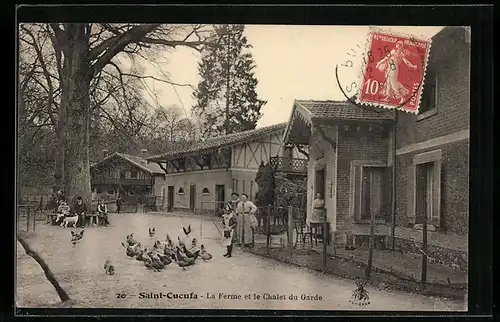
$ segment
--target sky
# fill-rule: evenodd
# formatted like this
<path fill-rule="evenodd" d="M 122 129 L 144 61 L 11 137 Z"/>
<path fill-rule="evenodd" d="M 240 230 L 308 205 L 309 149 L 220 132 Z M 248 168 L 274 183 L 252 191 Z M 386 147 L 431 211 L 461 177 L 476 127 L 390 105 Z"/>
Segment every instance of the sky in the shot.
<path fill-rule="evenodd" d="M 257 93 L 261 99 L 267 100 L 267 104 L 261 108 L 262 117 L 259 121 L 257 127 L 267 126 L 288 121 L 295 100 L 346 100 L 340 90 L 335 75 L 335 67 L 349 59 L 348 52 L 356 51 L 360 54 L 367 41 L 368 26 L 309 26 L 287 25 L 246 25 L 245 35 L 252 46 L 251 52 L 256 64 L 255 75 L 258 80 Z M 162 78 L 163 73 L 167 73 L 171 82 L 182 84 L 189 84 L 196 87 L 200 79 L 198 75 L 197 68 L 200 56 L 193 49 L 179 48 L 164 54 L 169 64 L 162 64 L 160 72 L 157 67 L 147 67 L 146 74 Z M 190 110 L 194 102 L 191 88 L 187 86 L 177 87 L 149 79 L 146 86 L 157 93 L 158 100 L 148 99 L 153 105 L 167 106 L 176 105 L 184 109 L 186 116 L 191 116 Z M 400 34 L 409 34 L 415 37 L 431 37 L 443 28 L 439 26 L 384 26 L 379 28 Z M 360 55 L 354 59 L 354 67 L 349 69 L 339 67 L 339 81 L 345 85 L 357 80 L 360 60 Z"/>

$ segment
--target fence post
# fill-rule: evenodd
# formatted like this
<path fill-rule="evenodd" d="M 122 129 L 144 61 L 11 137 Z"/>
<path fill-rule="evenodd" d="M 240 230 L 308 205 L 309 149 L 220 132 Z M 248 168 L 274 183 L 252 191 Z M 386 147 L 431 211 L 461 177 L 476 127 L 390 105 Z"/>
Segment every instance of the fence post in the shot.
<path fill-rule="evenodd" d="M 288 247 L 290 254 L 290 258 L 292 257 L 293 249 L 293 206 L 289 206 L 288 209 L 287 223 L 288 229 L 287 228 L 288 236 Z"/>
<path fill-rule="evenodd" d="M 200 220 L 200 244 L 202 240 L 202 229 L 203 219 L 204 211 L 203 213 L 204 207 L 204 202 L 202 199 L 201 203 Z M 196 206 L 194 206 L 194 211 L 196 214 Z"/>
<path fill-rule="evenodd" d="M 366 270 L 365 275 L 366 279 L 369 280 L 371 275 L 373 258 L 374 244 L 374 233 L 375 213 L 371 212 L 370 228 L 369 243 L 369 248 L 368 261 Z"/>
<path fill-rule="evenodd" d="M 424 289 L 426 283 L 427 277 L 427 214 L 424 214 L 422 232 L 423 230 L 422 243 L 422 247 L 423 249 L 422 253 L 422 258 L 421 283 L 421 288 Z"/>
<path fill-rule="evenodd" d="M 327 267 L 327 253 L 328 233 L 327 213 L 326 207 L 323 212 L 323 227 L 322 231 L 323 251 L 322 257 L 323 261 L 323 270 L 326 271 Z"/>
<path fill-rule="evenodd" d="M 27 206 L 27 232 L 29 232 L 30 222 L 30 206 Z"/>
<path fill-rule="evenodd" d="M 270 223 L 271 211 L 271 207 L 269 204 L 267 207 L 267 211 L 265 224 L 266 238 L 266 253 L 269 254 L 270 240 Z"/>

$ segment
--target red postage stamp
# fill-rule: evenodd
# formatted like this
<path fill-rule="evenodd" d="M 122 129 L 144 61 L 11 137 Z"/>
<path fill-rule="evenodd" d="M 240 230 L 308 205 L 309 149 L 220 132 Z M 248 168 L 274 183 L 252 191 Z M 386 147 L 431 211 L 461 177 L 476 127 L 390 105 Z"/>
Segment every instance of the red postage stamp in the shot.
<path fill-rule="evenodd" d="M 399 35 L 387 32 L 372 30 L 369 34 L 367 51 L 363 58 L 359 90 L 357 97 L 358 103 L 387 108 L 397 108 L 417 115 L 425 82 L 425 76 L 431 43 L 430 39 Z"/>

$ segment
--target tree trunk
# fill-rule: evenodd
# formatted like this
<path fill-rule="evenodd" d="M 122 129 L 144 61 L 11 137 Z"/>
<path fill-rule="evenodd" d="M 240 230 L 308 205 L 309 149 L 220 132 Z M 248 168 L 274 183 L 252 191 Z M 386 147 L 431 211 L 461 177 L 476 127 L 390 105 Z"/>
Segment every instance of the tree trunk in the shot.
<path fill-rule="evenodd" d="M 64 189 L 64 171 L 65 149 L 65 137 L 64 135 L 65 131 L 64 127 L 65 127 L 66 109 L 65 105 L 61 103 L 59 110 L 58 125 L 56 129 L 56 150 L 54 175 L 56 191 L 60 189 Z"/>
<path fill-rule="evenodd" d="M 66 77 L 67 81 L 65 90 L 67 95 L 63 95 L 63 99 L 67 99 L 66 105 L 66 118 L 64 144 L 65 151 L 64 160 L 64 179 L 66 196 L 71 203 L 76 196 L 81 196 L 87 205 L 88 210 L 90 210 L 91 194 L 91 187 L 89 157 L 89 134 L 90 112 L 90 76 L 88 59 L 89 39 L 85 32 L 85 24 L 76 24 L 71 26 L 71 31 L 67 30 L 70 36 L 68 40 L 71 44 L 67 52 L 67 57 L 68 63 L 66 71 Z"/>
<path fill-rule="evenodd" d="M 44 272 L 47 279 L 54 287 L 57 293 L 62 302 L 65 302 L 71 299 L 69 296 L 63 288 L 62 288 L 50 269 L 41 256 L 36 252 L 31 249 L 27 241 L 17 233 L 17 240 L 23 247 L 27 255 L 33 258 L 40 266 Z"/>

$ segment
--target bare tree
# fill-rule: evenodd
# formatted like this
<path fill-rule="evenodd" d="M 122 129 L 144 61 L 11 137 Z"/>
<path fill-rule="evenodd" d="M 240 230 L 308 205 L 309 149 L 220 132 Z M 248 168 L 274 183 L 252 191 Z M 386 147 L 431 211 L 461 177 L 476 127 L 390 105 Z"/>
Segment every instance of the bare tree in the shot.
<path fill-rule="evenodd" d="M 145 116 L 137 109 L 143 104 L 130 84 L 131 79 L 145 79 L 154 77 L 145 75 L 140 63 L 147 61 L 154 64 L 156 58 L 162 51 L 180 46 L 184 46 L 199 50 L 206 45 L 212 45 L 214 40 L 211 27 L 199 25 L 125 24 L 62 24 L 54 23 L 21 25 L 20 36 L 24 51 L 37 62 L 37 80 L 46 92 L 45 113 L 56 134 L 57 147 L 55 173 L 56 185 L 63 186 L 69 199 L 79 194 L 89 201 L 91 196 L 89 158 L 90 132 L 92 117 L 105 118 L 111 123 L 116 121 L 116 115 L 120 114 L 133 120 Z M 111 110 L 110 106 L 126 108 L 126 113 Z M 172 83 L 167 79 L 155 79 L 165 82 Z M 128 124 L 141 124 L 140 120 Z M 112 124 L 119 129 L 119 124 Z M 114 100 L 114 104 L 107 103 Z"/>

